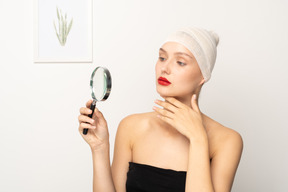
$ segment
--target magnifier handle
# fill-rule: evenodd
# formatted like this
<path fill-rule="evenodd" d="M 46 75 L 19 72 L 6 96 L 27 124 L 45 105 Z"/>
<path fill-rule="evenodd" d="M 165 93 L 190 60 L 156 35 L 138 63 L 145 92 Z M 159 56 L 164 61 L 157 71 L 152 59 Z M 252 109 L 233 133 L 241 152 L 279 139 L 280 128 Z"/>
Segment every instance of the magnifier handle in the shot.
<path fill-rule="evenodd" d="M 91 118 L 92 118 L 96 105 L 96 100 L 93 100 L 92 104 L 91 104 L 90 108 L 92 111 L 92 113 L 87 116 Z M 88 132 L 88 129 L 83 129 L 83 133 L 85 136 Z"/>

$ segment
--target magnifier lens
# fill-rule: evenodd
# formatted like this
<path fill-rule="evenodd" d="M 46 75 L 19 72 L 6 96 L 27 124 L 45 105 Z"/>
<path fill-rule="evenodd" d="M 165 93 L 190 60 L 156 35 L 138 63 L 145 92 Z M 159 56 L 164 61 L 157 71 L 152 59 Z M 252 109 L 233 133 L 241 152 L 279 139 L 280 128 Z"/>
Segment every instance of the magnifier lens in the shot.
<path fill-rule="evenodd" d="M 97 101 L 101 101 L 105 95 L 107 91 L 107 77 L 103 68 L 98 68 L 94 75 L 93 80 L 93 88 L 92 90 L 94 94 L 95 98 Z"/>

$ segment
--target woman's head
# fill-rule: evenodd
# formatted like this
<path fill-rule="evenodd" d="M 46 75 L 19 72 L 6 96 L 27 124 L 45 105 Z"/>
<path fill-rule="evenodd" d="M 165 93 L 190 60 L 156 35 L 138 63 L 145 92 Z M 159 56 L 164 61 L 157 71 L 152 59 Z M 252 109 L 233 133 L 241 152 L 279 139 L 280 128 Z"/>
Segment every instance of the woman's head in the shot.
<path fill-rule="evenodd" d="M 157 91 L 162 96 L 184 97 L 191 96 L 195 93 L 198 95 L 203 84 L 209 80 L 215 63 L 217 52 L 217 46 L 219 39 L 217 35 L 204 29 L 196 28 L 183 28 L 175 33 L 171 34 L 164 42 L 159 51 L 159 58 L 156 65 Z M 164 79 L 165 77 L 169 82 Z"/>

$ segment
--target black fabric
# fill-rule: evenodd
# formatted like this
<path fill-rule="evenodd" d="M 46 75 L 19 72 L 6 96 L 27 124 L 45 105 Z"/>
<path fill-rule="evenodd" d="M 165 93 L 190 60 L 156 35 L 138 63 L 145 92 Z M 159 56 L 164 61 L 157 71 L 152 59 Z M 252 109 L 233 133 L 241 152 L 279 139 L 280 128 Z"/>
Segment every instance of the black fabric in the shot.
<path fill-rule="evenodd" d="M 129 162 L 129 170 L 127 173 L 126 192 L 185 192 L 186 174 L 188 174 L 184 171 L 177 171 L 169 169 L 165 169 L 152 166 L 148 165 L 135 163 L 133 162 Z"/>

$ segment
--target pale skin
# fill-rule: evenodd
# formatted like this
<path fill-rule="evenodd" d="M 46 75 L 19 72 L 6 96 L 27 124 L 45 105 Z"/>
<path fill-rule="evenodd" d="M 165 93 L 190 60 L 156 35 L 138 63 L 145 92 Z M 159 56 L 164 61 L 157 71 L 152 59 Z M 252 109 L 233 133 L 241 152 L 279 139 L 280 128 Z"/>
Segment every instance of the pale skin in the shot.
<path fill-rule="evenodd" d="M 161 76 L 166 78 L 172 83 L 168 86 L 164 86 L 157 84 L 157 91 L 164 100 L 156 100 L 153 108 L 153 112 L 131 115 L 123 119 L 120 123 L 117 132 L 115 141 L 113 162 L 110 168 L 109 145 L 109 135 L 107 123 L 102 113 L 96 107 L 93 117 L 89 119 L 88 115 L 92 112 L 89 108 L 93 101 L 88 101 L 85 107 L 80 108 L 79 125 L 79 131 L 91 148 L 93 161 L 93 192 L 126 192 L 126 180 L 130 162 L 152 165 L 152 166 L 180 171 L 187 171 L 185 192 L 230 192 L 241 156 L 243 145 L 241 136 L 235 131 L 222 125 L 201 112 L 198 105 L 198 97 L 202 86 L 205 81 L 198 66 L 197 62 L 193 56 L 183 45 L 172 42 L 167 42 L 159 49 L 159 58 L 156 64 L 155 70 L 157 79 Z M 82 134 L 84 127 L 89 129 L 87 136 Z"/>

